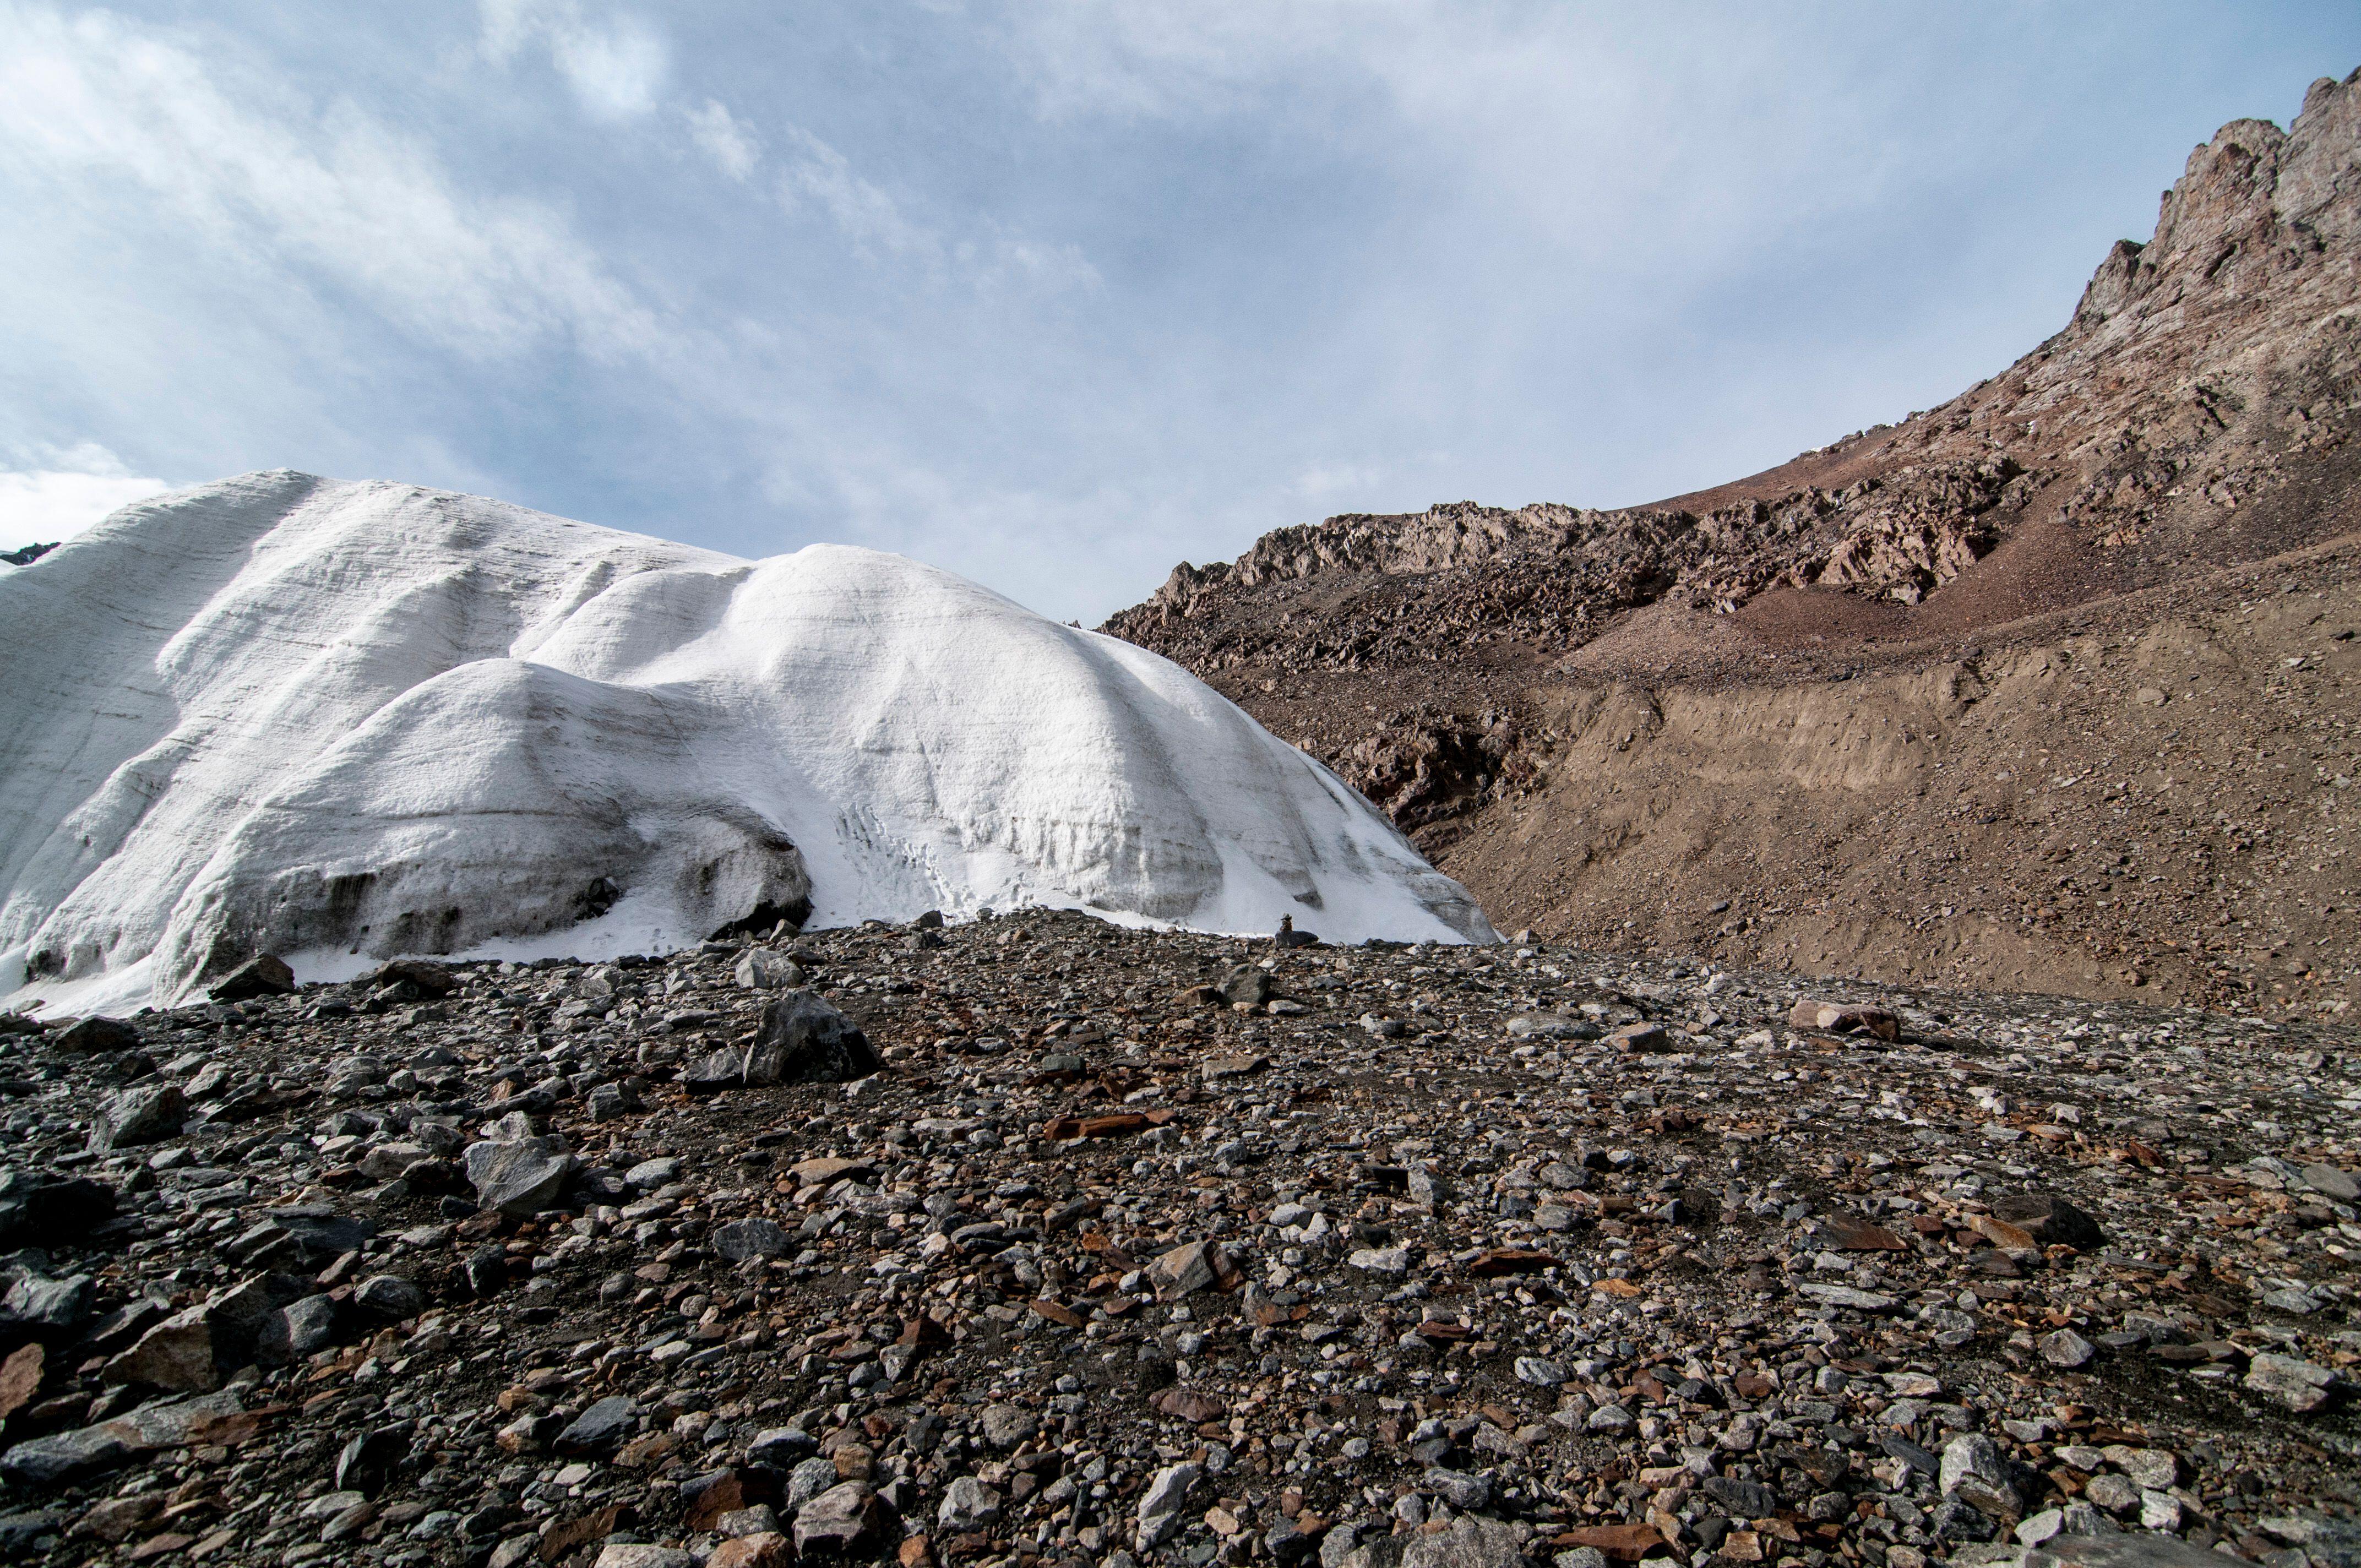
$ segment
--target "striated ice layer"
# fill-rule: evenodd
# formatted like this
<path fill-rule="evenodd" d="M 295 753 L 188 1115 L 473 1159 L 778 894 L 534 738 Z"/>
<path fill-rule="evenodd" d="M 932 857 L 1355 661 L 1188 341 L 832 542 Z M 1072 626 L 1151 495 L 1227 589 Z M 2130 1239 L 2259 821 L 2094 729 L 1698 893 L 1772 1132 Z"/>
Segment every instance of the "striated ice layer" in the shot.
<path fill-rule="evenodd" d="M 677 948 L 730 927 L 799 915 L 821 925 L 1042 904 L 1211 930 L 1266 931 L 1286 914 L 1330 938 L 1491 940 L 1482 913 L 1355 793 L 1175 664 L 1125 642 L 1052 622 L 962 578 L 887 554 L 826 544 L 753 563 L 451 493 L 273 471 L 135 504 L 30 567 L 0 576 L 0 990 L 74 1011 L 171 1003 L 254 950 L 276 950 L 321 978 L 396 953 L 601 956 Z"/>

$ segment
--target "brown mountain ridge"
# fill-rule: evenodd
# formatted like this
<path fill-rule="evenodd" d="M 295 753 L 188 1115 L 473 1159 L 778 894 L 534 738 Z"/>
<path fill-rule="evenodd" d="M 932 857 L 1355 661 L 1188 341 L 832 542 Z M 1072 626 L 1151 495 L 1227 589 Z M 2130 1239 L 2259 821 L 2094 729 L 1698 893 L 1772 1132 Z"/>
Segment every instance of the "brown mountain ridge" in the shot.
<path fill-rule="evenodd" d="M 2361 899 L 2350 850 L 2361 642 L 2361 73 L 2314 83 L 2291 127 L 2239 119 L 2193 151 L 2147 244 L 2121 241 L 2100 266 L 2067 326 L 2001 374 L 1896 425 L 1870 428 L 1749 478 L 1640 508 L 1436 506 L 1421 514 L 1341 516 L 1267 534 L 1235 563 L 1178 567 L 1159 592 L 1104 628 L 1185 663 L 1360 787 L 1480 898 L 1497 923 L 1598 947 L 1911 981 L 2173 999 L 2334 1017 L 2361 994 Z"/>

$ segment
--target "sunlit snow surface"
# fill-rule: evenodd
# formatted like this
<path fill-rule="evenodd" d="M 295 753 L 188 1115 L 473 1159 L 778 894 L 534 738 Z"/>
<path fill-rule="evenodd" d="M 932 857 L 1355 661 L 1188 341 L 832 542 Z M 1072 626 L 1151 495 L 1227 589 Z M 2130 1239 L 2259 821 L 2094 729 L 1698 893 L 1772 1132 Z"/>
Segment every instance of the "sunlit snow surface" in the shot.
<path fill-rule="evenodd" d="M 335 978 L 394 952 L 601 957 L 689 944 L 759 907 L 808 896 L 817 925 L 1031 905 L 1086 907 L 1119 920 L 1268 932 L 1285 913 L 1328 938 L 1492 939 L 1477 908 L 1345 784 L 1179 667 L 1125 642 L 1054 623 L 958 576 L 885 554 L 829 544 L 752 563 L 450 493 L 277 472 L 251 475 L 133 505 L 28 568 L 0 575 L 0 992 L 71 1012 L 170 1003 L 235 957 L 277 950 L 308 978 Z"/>

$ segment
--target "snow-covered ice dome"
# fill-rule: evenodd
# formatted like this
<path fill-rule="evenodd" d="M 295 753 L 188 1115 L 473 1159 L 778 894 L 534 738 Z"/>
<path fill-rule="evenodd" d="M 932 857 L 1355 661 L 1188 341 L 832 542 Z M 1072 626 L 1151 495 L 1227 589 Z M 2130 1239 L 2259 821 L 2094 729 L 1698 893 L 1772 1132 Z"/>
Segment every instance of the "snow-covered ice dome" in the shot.
<path fill-rule="evenodd" d="M 827 544 L 754 563 L 458 494 L 274 471 L 221 481 L 130 506 L 0 586 L 0 992 L 78 1013 L 174 1003 L 253 952 L 278 951 L 306 978 L 340 978 L 394 953 L 599 957 L 675 948 L 724 928 L 801 915 L 815 926 L 1044 905 L 1204 929 L 1268 932 L 1286 914 L 1331 939 L 1494 940 L 1482 913 L 1347 785 L 1172 663 L 1120 641 L 1055 623 L 961 577 L 888 554 Z"/>

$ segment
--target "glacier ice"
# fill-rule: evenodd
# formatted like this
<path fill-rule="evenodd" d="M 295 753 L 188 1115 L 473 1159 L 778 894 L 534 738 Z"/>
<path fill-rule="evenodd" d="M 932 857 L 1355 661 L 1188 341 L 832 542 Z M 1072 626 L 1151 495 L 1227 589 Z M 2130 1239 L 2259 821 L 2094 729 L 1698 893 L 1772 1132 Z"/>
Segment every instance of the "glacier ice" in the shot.
<path fill-rule="evenodd" d="M 136 503 L 0 586 L 0 992 L 84 1012 L 172 1003 L 255 950 L 278 950 L 309 979 L 339 976 L 391 953 L 601 956 L 672 948 L 727 927 L 799 915 L 819 925 L 1042 905 L 1205 929 L 1268 932 L 1288 912 L 1331 938 L 1493 939 L 1476 905 L 1336 777 L 1178 667 L 1128 643 L 1054 623 L 959 576 L 888 554 L 825 544 L 755 563 L 442 491 L 269 471 Z"/>

